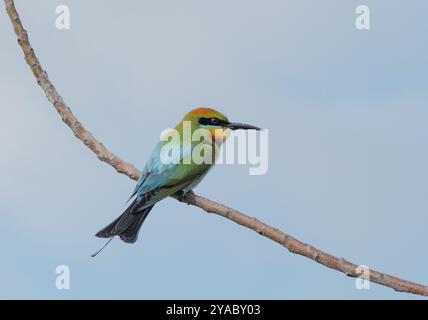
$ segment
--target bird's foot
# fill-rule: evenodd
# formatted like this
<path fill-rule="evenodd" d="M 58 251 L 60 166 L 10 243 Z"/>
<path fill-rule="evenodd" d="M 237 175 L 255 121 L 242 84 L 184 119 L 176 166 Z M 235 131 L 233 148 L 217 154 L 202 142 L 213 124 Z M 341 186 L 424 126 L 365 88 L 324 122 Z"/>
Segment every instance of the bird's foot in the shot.
<path fill-rule="evenodd" d="M 186 192 L 186 195 L 195 195 L 194 191 L 192 190 L 190 190 Z"/>
<path fill-rule="evenodd" d="M 195 193 L 191 190 L 190 190 L 186 192 L 185 192 L 181 190 L 176 193 L 178 201 L 182 202 L 186 202 L 185 199 L 186 196 L 189 195 L 194 195 Z"/>

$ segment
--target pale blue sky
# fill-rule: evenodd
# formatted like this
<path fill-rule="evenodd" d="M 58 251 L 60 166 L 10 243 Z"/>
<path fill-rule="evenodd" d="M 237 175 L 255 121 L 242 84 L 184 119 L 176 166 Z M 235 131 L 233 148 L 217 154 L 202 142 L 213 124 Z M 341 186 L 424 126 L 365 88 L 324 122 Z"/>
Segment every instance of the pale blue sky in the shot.
<path fill-rule="evenodd" d="M 195 192 L 247 213 L 331 253 L 410 280 L 427 284 L 428 169 L 427 130 L 428 46 L 426 42 L 428 2 L 420 1 L 365 1 L 371 9 L 371 31 L 357 31 L 354 26 L 356 1 L 327 0 L 207 1 L 89 1 L 19 0 L 15 1 L 38 56 L 61 94 L 82 122 L 114 152 L 141 168 L 163 129 L 173 126 L 188 110 L 200 106 L 212 106 L 224 112 L 231 120 L 256 124 L 269 129 L 269 172 L 263 176 L 249 176 L 247 166 L 217 166 Z M 135 183 L 102 163 L 63 125 L 26 66 L 2 4 L 0 18 L 1 57 L 0 62 L 0 145 L 3 155 L 0 159 L 0 249 L 1 255 L 0 298 L 195 298 L 276 299 L 293 298 L 386 299 L 414 298 L 374 284 L 366 292 L 355 289 L 355 280 L 285 251 L 281 246 L 226 220 L 167 198 L 155 207 L 142 229 L 138 243 L 129 246 L 117 240 L 94 260 L 89 256 L 104 243 L 93 234 L 120 214 Z M 60 31 L 55 28 L 55 7 L 65 3 L 71 8 L 71 31 Z M 61 292 L 55 288 L 55 268 L 64 263 L 71 269 L 71 290 Z"/>

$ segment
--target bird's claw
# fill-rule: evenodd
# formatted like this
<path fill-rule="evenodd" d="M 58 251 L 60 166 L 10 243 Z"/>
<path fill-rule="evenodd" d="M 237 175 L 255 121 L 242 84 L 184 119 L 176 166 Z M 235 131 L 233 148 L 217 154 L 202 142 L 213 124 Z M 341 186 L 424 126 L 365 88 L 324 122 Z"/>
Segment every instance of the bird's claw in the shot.
<path fill-rule="evenodd" d="M 179 191 L 176 193 L 179 201 L 182 202 L 186 202 L 185 199 L 186 196 L 189 195 L 194 195 L 195 193 L 191 190 L 190 190 L 186 192 L 182 191 Z"/>

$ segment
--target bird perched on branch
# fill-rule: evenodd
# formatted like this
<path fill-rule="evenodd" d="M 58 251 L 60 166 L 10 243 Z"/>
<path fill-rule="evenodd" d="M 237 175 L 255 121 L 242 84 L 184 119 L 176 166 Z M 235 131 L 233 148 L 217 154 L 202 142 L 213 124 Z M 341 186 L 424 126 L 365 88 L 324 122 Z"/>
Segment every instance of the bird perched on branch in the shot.
<path fill-rule="evenodd" d="M 246 129 L 260 130 L 260 128 L 251 125 L 230 122 L 226 116 L 215 110 L 208 108 L 198 108 L 189 112 L 175 128 L 168 131 L 155 147 L 143 170 L 132 195 L 133 200 L 127 209 L 115 220 L 95 235 L 101 238 L 111 238 L 103 248 L 93 255 L 98 254 L 110 241 L 116 235 L 126 243 L 133 243 L 137 240 L 138 234 L 142 224 L 157 202 L 173 194 L 178 194 L 182 197 L 193 189 L 204 177 L 215 162 L 222 144 L 228 136 L 231 130 Z M 194 134 L 198 137 L 193 139 Z"/>

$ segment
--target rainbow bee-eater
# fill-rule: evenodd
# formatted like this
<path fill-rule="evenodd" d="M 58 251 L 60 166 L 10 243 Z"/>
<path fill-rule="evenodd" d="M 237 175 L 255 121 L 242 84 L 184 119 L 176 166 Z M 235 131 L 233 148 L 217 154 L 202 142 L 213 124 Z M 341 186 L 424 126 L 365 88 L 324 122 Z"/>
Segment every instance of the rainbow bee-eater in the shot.
<path fill-rule="evenodd" d="M 187 113 L 182 120 L 173 130 L 181 135 L 176 143 L 180 144 L 177 149 L 180 150 L 177 161 L 166 161 L 161 154 L 167 143 L 174 143 L 168 140 L 161 139 L 155 147 L 144 168 L 130 199 L 133 199 L 127 209 L 115 220 L 96 234 L 97 237 L 106 238 L 111 238 L 117 235 L 126 243 L 133 243 L 137 240 L 138 234 L 142 224 L 156 203 L 173 194 L 178 194 L 182 197 L 193 189 L 204 177 L 215 162 L 218 155 L 218 151 L 229 134 L 230 130 L 247 129 L 260 130 L 260 128 L 251 125 L 230 122 L 226 116 L 215 110 L 208 108 L 198 108 Z M 212 150 L 213 161 L 200 162 L 193 159 L 195 148 L 200 147 L 202 142 Z M 205 129 L 209 139 L 193 141 L 193 139 L 184 139 L 183 134 L 185 126 L 189 127 L 192 135 L 199 129 Z"/>

